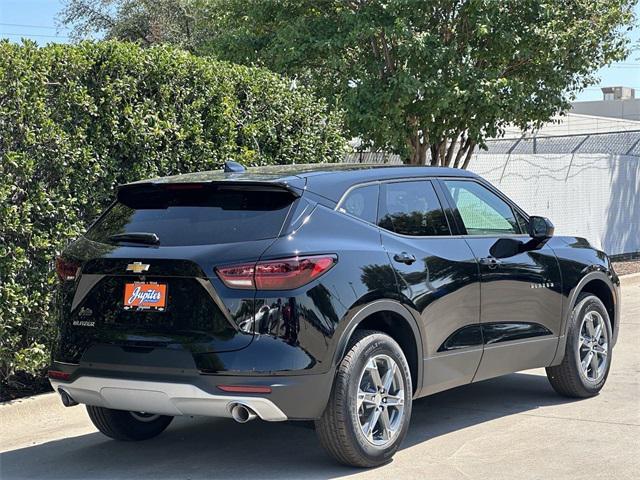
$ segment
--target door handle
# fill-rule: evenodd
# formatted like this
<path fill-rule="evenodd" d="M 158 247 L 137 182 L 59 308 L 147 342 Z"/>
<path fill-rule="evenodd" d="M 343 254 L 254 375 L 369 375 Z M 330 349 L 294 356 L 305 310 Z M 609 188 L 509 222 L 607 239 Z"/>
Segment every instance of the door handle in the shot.
<path fill-rule="evenodd" d="M 396 253 L 393 257 L 395 261 L 409 265 L 410 265 L 416 261 L 416 257 L 413 255 L 406 252 L 402 252 L 400 253 Z"/>
<path fill-rule="evenodd" d="M 480 264 L 483 265 L 488 266 L 488 268 L 493 269 L 497 268 L 501 263 L 501 261 L 500 260 L 493 257 L 485 257 L 479 259 Z"/>

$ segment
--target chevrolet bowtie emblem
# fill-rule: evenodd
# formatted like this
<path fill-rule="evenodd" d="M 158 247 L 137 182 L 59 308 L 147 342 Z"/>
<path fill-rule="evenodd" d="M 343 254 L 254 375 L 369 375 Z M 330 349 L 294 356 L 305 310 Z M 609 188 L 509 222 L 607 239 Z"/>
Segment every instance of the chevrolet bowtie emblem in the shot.
<path fill-rule="evenodd" d="M 143 264 L 140 262 L 134 262 L 132 263 L 127 265 L 126 270 L 129 271 L 136 273 L 140 273 L 148 271 L 148 270 L 150 266 L 149 264 Z"/>

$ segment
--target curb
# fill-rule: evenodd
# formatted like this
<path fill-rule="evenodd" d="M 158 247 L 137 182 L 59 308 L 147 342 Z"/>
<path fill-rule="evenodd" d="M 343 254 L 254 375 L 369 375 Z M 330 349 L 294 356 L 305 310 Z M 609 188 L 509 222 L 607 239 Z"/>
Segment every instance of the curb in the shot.
<path fill-rule="evenodd" d="M 620 276 L 619 278 L 622 286 L 628 286 L 639 285 L 640 283 L 640 273 L 632 273 L 634 274 L 629 274 Z"/>

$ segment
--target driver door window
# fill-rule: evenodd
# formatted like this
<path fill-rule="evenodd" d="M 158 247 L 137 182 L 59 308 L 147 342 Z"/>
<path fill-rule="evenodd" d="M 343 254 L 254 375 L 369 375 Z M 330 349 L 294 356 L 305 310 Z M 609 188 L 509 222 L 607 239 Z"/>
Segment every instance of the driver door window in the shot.
<path fill-rule="evenodd" d="M 471 181 L 445 180 L 443 182 L 451 196 L 456 206 L 468 235 L 487 235 L 496 236 L 522 233 L 520 226 L 510 206 L 491 191 L 478 183 Z"/>

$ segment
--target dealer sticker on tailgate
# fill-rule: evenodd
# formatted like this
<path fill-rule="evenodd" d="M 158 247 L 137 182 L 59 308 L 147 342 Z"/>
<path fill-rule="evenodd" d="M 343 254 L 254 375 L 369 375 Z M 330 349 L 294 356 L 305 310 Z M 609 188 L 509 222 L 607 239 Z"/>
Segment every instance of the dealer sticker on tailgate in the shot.
<path fill-rule="evenodd" d="M 164 310 L 166 306 L 166 297 L 167 285 L 153 282 L 135 282 L 125 284 L 124 297 L 124 308 L 128 310 L 148 309 L 157 310 Z"/>

